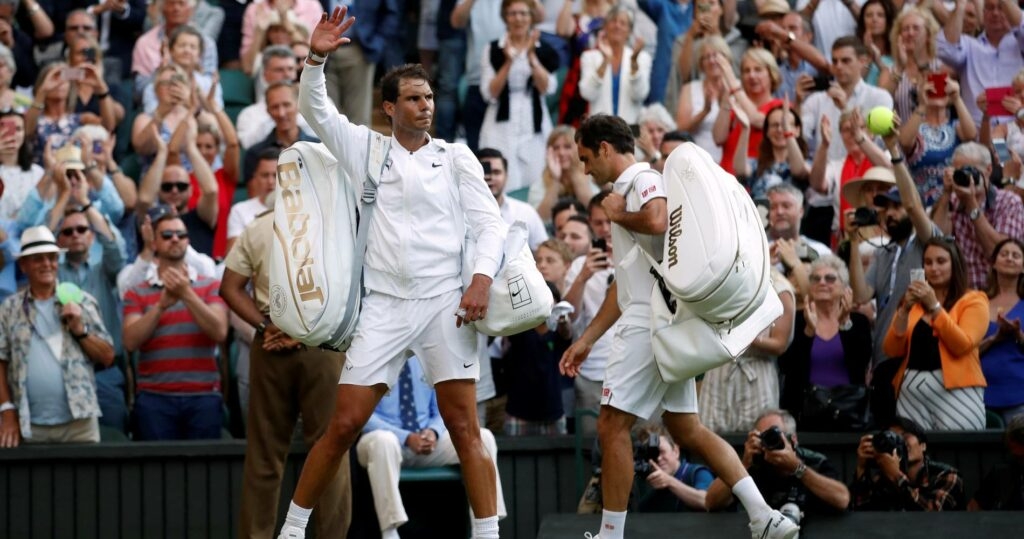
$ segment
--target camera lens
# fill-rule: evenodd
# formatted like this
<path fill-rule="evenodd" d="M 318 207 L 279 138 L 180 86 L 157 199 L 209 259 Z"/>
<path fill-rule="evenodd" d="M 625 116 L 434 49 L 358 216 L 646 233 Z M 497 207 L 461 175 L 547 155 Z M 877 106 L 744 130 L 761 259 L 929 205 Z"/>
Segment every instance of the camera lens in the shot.
<path fill-rule="evenodd" d="M 970 187 L 972 184 L 979 183 L 980 177 L 980 172 L 973 167 L 966 166 L 955 170 L 953 174 L 953 180 L 955 184 L 961 187 Z"/>

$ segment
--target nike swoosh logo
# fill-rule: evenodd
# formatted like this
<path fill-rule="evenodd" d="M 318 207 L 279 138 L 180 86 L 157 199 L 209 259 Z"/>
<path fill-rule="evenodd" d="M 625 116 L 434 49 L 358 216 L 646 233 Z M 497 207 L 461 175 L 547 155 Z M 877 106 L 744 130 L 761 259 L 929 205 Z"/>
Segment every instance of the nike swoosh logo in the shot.
<path fill-rule="evenodd" d="M 514 297 L 519 295 L 520 294 L 522 290 L 518 290 L 520 291 L 513 292 L 510 294 Z"/>
<path fill-rule="evenodd" d="M 438 168 L 442 166 L 442 164 L 440 163 L 432 163 L 432 167 L 434 168 Z"/>
<path fill-rule="evenodd" d="M 474 365 L 474 363 L 470 363 L 466 364 L 464 362 L 463 367 L 468 369 Z"/>
<path fill-rule="evenodd" d="M 353 367 L 354 366 L 350 364 L 346 364 L 345 366 L 346 370 L 351 370 Z"/>

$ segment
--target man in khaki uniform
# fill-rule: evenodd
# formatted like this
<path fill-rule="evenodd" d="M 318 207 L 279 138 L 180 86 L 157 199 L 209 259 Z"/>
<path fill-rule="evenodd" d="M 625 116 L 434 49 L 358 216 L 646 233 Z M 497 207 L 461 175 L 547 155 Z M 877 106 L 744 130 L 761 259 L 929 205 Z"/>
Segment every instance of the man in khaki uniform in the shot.
<path fill-rule="evenodd" d="M 273 193 L 267 200 L 268 210 L 259 215 L 241 234 L 226 259 L 220 294 L 235 313 L 256 328 L 250 351 L 250 395 L 246 455 L 244 467 L 239 538 L 268 538 L 273 536 L 283 469 L 297 418 L 302 415 L 304 440 L 310 446 L 323 434 L 332 415 L 337 384 L 344 361 L 343 353 L 305 347 L 285 334 L 271 322 L 269 316 L 269 260 L 273 231 Z M 321 500 L 317 532 L 318 537 L 345 538 L 351 518 L 350 470 L 347 453 L 338 473 Z M 252 281 L 255 298 L 245 288 Z"/>

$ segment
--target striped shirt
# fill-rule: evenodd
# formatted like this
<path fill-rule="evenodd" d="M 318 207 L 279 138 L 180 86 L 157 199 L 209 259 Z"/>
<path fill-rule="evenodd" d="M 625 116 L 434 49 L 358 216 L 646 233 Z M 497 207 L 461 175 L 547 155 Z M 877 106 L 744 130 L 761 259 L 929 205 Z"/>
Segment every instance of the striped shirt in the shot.
<path fill-rule="evenodd" d="M 141 346 L 137 372 L 137 387 L 139 391 L 180 394 L 214 394 L 220 392 L 220 376 L 215 355 L 217 343 L 203 332 L 183 301 L 179 301 L 162 313 L 157 326 L 150 338 Z M 145 281 L 127 292 L 124 299 L 124 317 L 135 314 L 141 315 L 158 304 L 162 288 Z M 198 296 L 208 305 L 225 305 L 219 294 L 220 281 L 207 277 L 196 277 L 191 285 Z"/>

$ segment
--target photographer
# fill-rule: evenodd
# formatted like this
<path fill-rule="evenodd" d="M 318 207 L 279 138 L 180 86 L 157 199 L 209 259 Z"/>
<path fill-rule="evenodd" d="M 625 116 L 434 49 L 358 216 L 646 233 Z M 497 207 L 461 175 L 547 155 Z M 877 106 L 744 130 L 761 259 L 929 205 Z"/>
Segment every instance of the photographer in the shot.
<path fill-rule="evenodd" d="M 749 433 L 744 446 L 743 462 L 770 507 L 781 509 L 786 504 L 794 504 L 804 511 L 820 514 L 826 514 L 844 511 L 849 503 L 850 494 L 845 485 L 837 480 L 839 474 L 824 455 L 799 446 L 796 433 L 796 421 L 786 410 L 771 409 L 762 413 Z M 733 498 L 726 485 L 717 478 L 708 488 L 705 505 L 709 511 L 723 510 L 732 504 Z"/>
<path fill-rule="evenodd" d="M 944 175 L 942 192 L 934 207 L 933 219 L 945 234 L 954 236 L 963 255 L 970 286 L 979 290 L 986 289 L 989 259 L 996 244 L 1008 237 L 1017 238 L 1024 237 L 1024 206 L 1019 198 L 1009 191 L 998 189 L 991 185 L 992 159 L 988 148 L 974 142 L 968 142 L 958 146 L 954 152 L 951 168 L 947 168 Z"/>
<path fill-rule="evenodd" d="M 862 436 L 857 452 L 858 457 L 855 480 L 849 488 L 853 498 L 850 509 L 865 511 L 945 511 L 962 509 L 965 502 L 964 487 L 957 470 L 951 466 L 930 460 L 927 456 L 927 438 L 921 426 L 909 419 L 897 417 L 890 424 L 888 430 Z"/>
<path fill-rule="evenodd" d="M 647 472 L 646 482 L 649 487 L 639 500 L 638 511 L 643 512 L 661 512 L 704 511 L 706 490 L 714 479 L 714 475 L 707 467 L 689 462 L 681 458 L 679 446 L 674 442 L 666 429 L 661 424 L 652 424 L 643 428 L 638 435 L 641 442 L 652 449 L 656 442 L 658 449 L 657 459 L 648 459 L 644 462 L 635 462 L 642 472 Z M 635 458 L 642 458 L 638 453 Z M 638 474 L 637 480 L 643 478 Z"/>

